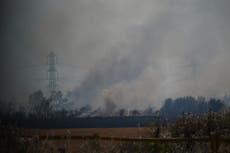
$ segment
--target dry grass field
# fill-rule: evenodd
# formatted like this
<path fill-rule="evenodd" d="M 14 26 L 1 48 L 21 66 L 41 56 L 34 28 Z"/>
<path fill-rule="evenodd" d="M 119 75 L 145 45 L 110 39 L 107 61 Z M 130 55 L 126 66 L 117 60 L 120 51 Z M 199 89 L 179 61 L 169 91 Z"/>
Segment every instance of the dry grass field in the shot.
<path fill-rule="evenodd" d="M 26 129 L 24 130 L 26 135 L 31 136 L 37 135 L 42 136 L 46 135 L 44 136 L 65 135 L 69 135 L 76 136 L 74 135 L 81 136 L 89 136 L 96 135 L 104 137 L 116 136 L 123 137 L 145 137 L 149 136 L 149 132 L 148 134 L 149 128 L 74 128 L 72 129 Z"/>
<path fill-rule="evenodd" d="M 25 135 L 32 136 L 68 136 L 66 135 L 75 136 L 88 136 L 97 135 L 103 137 L 149 137 L 150 135 L 149 130 L 151 129 L 147 128 L 75 128 L 71 129 L 25 129 L 24 131 Z M 62 140 L 45 140 L 47 141 L 56 148 L 60 148 L 60 147 L 64 146 L 67 148 L 68 152 L 78 152 L 79 149 L 81 145 L 85 143 L 84 140 L 74 140 L 64 139 Z M 111 143 L 112 142 L 102 142 L 106 144 Z"/>

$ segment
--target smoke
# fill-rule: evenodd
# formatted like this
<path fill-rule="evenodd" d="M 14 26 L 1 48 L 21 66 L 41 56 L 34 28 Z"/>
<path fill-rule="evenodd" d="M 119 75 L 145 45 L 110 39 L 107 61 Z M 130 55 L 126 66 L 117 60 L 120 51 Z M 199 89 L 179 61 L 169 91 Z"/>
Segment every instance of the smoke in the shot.
<path fill-rule="evenodd" d="M 144 26 L 146 27 L 138 26 L 131 27 L 127 33 L 127 41 L 119 43 L 116 47 L 112 48 L 111 52 L 101 60 L 96 63 L 95 65 L 85 78 L 79 87 L 75 88 L 74 93 L 78 104 L 83 104 L 88 102 L 94 105 L 97 105 L 104 100 L 103 99 L 107 97 L 107 93 L 114 95 L 120 94 L 120 99 L 116 99 L 117 96 L 113 96 L 109 98 L 115 98 L 114 101 L 120 106 L 130 107 L 131 106 L 136 107 L 139 102 L 143 101 L 142 105 L 145 106 L 146 102 L 151 103 L 153 99 L 146 97 L 148 99 L 143 99 L 140 97 L 144 97 L 147 95 L 153 95 L 148 92 L 154 92 L 155 88 L 159 86 L 160 81 L 158 72 L 157 70 L 155 75 L 151 76 L 154 72 L 150 64 L 158 64 L 156 60 L 162 53 L 158 51 L 161 50 L 161 45 L 160 45 L 163 40 L 164 36 L 168 31 L 168 25 L 170 25 L 170 21 L 168 15 L 162 15 L 159 19 L 160 25 L 158 22 L 148 21 L 150 23 Z M 152 29 L 153 26 L 157 29 Z M 162 22 L 165 23 L 162 26 Z M 146 94 L 142 93 L 146 91 Z M 133 102 L 137 104 L 131 105 L 134 103 Z M 119 92 L 123 91 L 123 93 Z M 135 101 L 132 100 L 136 99 Z"/>
<path fill-rule="evenodd" d="M 107 49 L 112 51 L 101 60 L 99 60 L 86 76 L 81 85 L 75 88 L 74 93 L 77 99 L 78 104 L 90 103 L 98 107 L 102 105 L 108 98 L 115 103 L 118 107 L 143 108 L 147 106 L 152 106 L 159 108 L 163 100 L 168 97 L 191 96 L 219 96 L 224 93 L 229 91 L 228 77 L 230 72 L 227 68 L 229 55 L 228 46 L 223 37 L 220 26 L 226 21 L 217 18 L 219 17 L 218 11 L 213 2 L 209 6 L 207 2 L 190 1 L 182 2 L 181 0 L 174 3 L 162 3 L 156 2 L 157 5 L 162 6 L 162 9 L 158 10 L 155 15 L 150 15 L 146 18 L 138 25 L 131 24 L 129 28 L 123 35 L 126 38 L 116 44 L 116 47 Z"/>
<path fill-rule="evenodd" d="M 66 90 L 73 90 L 73 96 L 76 106 L 89 104 L 100 108 L 108 99 L 115 104 L 116 109 L 126 107 L 133 109 L 151 106 L 157 108 L 161 107 L 161 102 L 167 97 L 194 96 L 219 96 L 229 92 L 230 84 L 230 71 L 228 67 L 230 54 L 230 39 L 229 0 L 223 0 L 173 0 L 115 0 L 71 0 L 67 1 L 43 0 L 35 3 L 28 0 L 23 0 L 19 2 L 8 1 L 4 11 L 4 20 L 1 28 L 3 32 L 1 39 L 3 43 L 0 59 L 2 75 L 0 81 L 4 88 L 1 92 L 1 97 L 7 95 L 25 97 L 36 89 L 45 88 L 47 82 L 43 80 L 36 81 L 35 78 L 44 78 L 46 71 L 44 67 L 31 71 L 31 67 L 25 70 L 21 68 L 44 64 L 46 57 L 50 51 L 54 51 L 58 56 L 59 76 L 67 79 L 59 80 L 60 89 Z M 74 69 L 61 65 L 71 65 Z"/>

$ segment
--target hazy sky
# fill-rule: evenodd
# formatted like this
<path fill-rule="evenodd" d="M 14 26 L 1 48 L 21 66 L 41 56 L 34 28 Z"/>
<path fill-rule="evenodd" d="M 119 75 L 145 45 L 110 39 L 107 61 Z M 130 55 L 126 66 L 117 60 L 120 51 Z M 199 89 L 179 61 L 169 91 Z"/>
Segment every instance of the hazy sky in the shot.
<path fill-rule="evenodd" d="M 27 99 L 28 94 L 39 89 L 46 90 L 47 86 L 46 73 L 47 69 L 46 62 L 48 53 L 52 51 L 58 55 L 59 89 L 72 91 L 75 96 L 77 105 L 88 104 L 101 105 L 105 98 L 110 98 L 119 106 L 144 107 L 148 105 L 160 106 L 160 102 L 165 98 L 191 95 L 192 96 L 217 96 L 230 92 L 230 0 L 224 0 L 99 0 L 23 0 L 17 1 L 9 0 L 2 5 L 1 39 L 0 68 L 1 99 L 14 97 L 22 101 Z"/>

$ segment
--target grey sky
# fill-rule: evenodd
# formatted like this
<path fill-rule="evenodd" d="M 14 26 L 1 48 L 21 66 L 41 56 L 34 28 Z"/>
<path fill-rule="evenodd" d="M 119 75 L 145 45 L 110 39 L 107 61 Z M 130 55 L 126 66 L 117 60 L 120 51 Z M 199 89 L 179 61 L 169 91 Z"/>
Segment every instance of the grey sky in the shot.
<path fill-rule="evenodd" d="M 41 0 L 37 1 L 26 0 L 16 1 L 10 0 L 5 3 L 1 28 L 1 73 L 0 81 L 2 86 L 2 98 L 16 97 L 22 101 L 30 93 L 38 89 L 47 89 L 46 74 L 46 56 L 52 50 L 58 55 L 59 85 L 60 89 L 73 91 L 77 105 L 87 104 L 102 105 L 104 97 L 111 98 L 119 106 L 145 107 L 147 105 L 153 105 L 158 107 L 162 99 L 169 97 L 185 96 L 189 95 L 218 96 L 229 92 L 230 84 L 230 49 L 230 19 L 230 2 L 226 0 L 122 0 Z"/>

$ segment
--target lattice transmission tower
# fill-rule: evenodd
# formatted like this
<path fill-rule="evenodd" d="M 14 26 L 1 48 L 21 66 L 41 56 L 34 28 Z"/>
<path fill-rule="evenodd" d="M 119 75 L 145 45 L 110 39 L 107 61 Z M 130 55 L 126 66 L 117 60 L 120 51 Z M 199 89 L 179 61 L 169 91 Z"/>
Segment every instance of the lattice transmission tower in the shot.
<path fill-rule="evenodd" d="M 55 53 L 54 52 L 50 52 L 48 56 L 48 72 L 47 70 L 48 76 L 48 87 L 50 92 L 53 92 L 57 90 L 57 86 L 58 74 L 56 67 L 57 62 L 57 58 Z"/>

